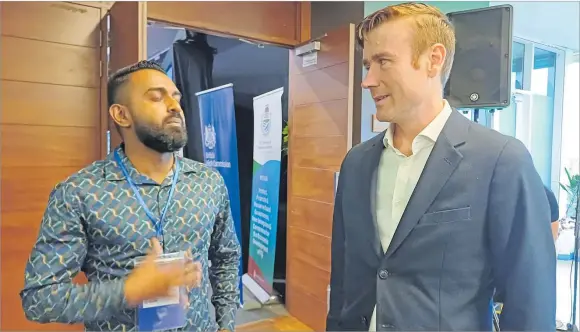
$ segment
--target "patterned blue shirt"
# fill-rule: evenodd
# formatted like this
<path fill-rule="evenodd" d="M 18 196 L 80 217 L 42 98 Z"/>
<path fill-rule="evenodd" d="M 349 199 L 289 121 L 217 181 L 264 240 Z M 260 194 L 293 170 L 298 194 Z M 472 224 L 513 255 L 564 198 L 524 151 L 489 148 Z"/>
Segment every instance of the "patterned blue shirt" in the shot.
<path fill-rule="evenodd" d="M 124 280 L 134 266 L 135 259 L 146 254 L 150 248 L 150 239 L 156 235 L 155 228 L 140 205 L 112 154 L 104 160 L 95 162 L 56 186 L 50 196 L 37 239 L 29 259 L 25 273 L 25 286 L 21 293 L 23 308 L 28 319 L 39 322 L 84 323 L 88 331 L 135 331 L 135 309 L 128 306 L 124 297 Z M 231 216 L 228 194 L 223 179 L 218 172 L 198 162 L 177 157 L 181 167 L 173 198 L 167 211 L 163 227 L 165 252 L 190 251 L 203 267 L 202 287 L 192 289 L 189 295 L 190 304 L 184 331 L 215 331 L 219 329 L 234 330 L 236 312 L 239 307 L 238 268 L 241 252 Z M 122 148 L 117 148 L 119 153 L 150 211 L 159 216 L 167 201 L 172 178 L 172 173 L 160 184 L 139 173 L 125 155 Z M 82 270 L 90 281 L 84 285 L 73 284 L 72 278 Z M 210 317 L 209 281 L 213 290 L 211 301 L 216 309 L 215 320 Z"/>

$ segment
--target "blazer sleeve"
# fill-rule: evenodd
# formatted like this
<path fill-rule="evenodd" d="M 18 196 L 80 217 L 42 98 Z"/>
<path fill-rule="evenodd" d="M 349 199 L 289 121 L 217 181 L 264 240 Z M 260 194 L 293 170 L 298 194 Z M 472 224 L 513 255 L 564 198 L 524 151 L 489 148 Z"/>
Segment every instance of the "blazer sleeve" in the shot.
<path fill-rule="evenodd" d="M 344 179 L 346 175 L 345 168 L 346 158 L 340 171 L 338 184 L 335 197 L 332 232 L 331 251 L 330 302 L 330 308 L 327 316 L 326 327 L 326 331 L 338 331 L 340 323 L 340 316 L 343 304 L 343 280 L 345 268 L 345 246 L 344 225 L 342 209 L 342 200 L 344 183 Z"/>
<path fill-rule="evenodd" d="M 490 187 L 488 213 L 488 232 L 494 281 L 496 289 L 502 296 L 504 305 L 500 321 L 500 329 L 507 331 L 554 331 L 556 319 L 556 254 L 550 226 L 550 208 L 543 184 L 535 168 L 531 157 L 527 149 L 520 141 L 513 139 L 506 144 L 497 161 Z"/>

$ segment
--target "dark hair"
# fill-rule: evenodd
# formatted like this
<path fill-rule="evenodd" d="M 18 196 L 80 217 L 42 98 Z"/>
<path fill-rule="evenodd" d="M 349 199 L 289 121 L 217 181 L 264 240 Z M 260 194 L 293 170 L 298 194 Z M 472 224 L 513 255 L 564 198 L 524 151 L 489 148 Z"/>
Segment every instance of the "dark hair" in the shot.
<path fill-rule="evenodd" d="M 117 71 L 109 77 L 107 85 L 107 89 L 108 107 L 110 107 L 117 102 L 117 96 L 118 92 L 121 87 L 128 79 L 131 74 L 141 70 L 149 69 L 158 71 L 167 74 L 163 69 L 157 62 L 148 60 L 144 60 L 135 64 L 122 68 Z"/>

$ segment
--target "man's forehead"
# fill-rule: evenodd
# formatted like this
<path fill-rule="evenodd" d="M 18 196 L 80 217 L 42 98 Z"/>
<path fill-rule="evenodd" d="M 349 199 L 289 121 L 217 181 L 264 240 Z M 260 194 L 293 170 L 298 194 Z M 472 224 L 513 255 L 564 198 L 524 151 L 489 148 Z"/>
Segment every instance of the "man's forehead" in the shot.
<path fill-rule="evenodd" d="M 409 44 L 412 36 L 411 30 L 409 24 L 403 20 L 395 20 L 383 23 L 365 34 L 363 52 L 363 56 L 370 59 L 372 56 L 378 53 L 396 53 L 398 49 Z"/>
<path fill-rule="evenodd" d="M 129 78 L 132 82 L 144 83 L 153 82 L 158 84 L 163 83 L 172 82 L 170 78 L 166 74 L 154 69 L 142 69 L 131 74 Z"/>
<path fill-rule="evenodd" d="M 175 84 L 166 74 L 161 72 L 157 70 L 149 69 L 145 69 L 133 73 L 129 78 L 131 84 L 135 86 L 139 86 L 139 89 L 143 89 L 146 90 L 152 87 L 161 87 L 166 89 L 170 94 L 177 90 Z"/>

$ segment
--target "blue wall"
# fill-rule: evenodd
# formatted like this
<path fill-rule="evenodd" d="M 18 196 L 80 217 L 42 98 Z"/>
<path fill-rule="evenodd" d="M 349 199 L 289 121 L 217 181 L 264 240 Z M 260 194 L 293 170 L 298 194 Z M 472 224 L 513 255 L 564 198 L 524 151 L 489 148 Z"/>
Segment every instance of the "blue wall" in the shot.
<path fill-rule="evenodd" d="M 368 90 L 363 89 L 362 95 L 361 116 L 361 141 L 365 141 L 371 138 L 377 134 L 372 132 L 372 116 L 375 112 L 375 107 L 374 102 Z M 489 1 L 428 1 L 428 3 L 437 7 L 445 13 L 480 8 L 489 7 Z M 405 1 L 371 1 L 364 3 L 364 15 L 366 16 L 378 10 L 387 6 L 404 2 Z M 366 70 L 363 67 L 363 79 L 366 74 Z"/>

